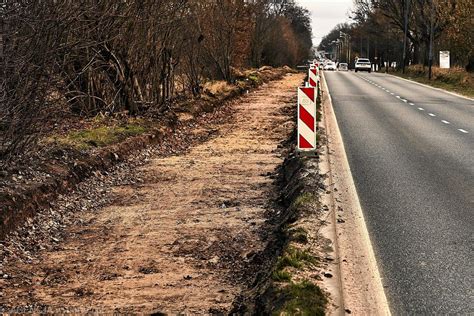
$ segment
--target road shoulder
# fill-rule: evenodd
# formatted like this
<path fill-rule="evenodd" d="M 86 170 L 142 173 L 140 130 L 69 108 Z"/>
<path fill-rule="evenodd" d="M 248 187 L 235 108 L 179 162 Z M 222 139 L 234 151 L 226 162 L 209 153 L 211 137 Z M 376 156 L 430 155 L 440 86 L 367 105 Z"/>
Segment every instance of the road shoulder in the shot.
<path fill-rule="evenodd" d="M 363 315 L 373 314 L 382 315 L 390 315 L 388 303 L 384 292 L 380 274 L 375 257 L 350 169 L 335 114 L 333 110 L 331 96 L 326 82 L 323 75 L 323 89 L 326 93 L 323 99 L 323 118 L 322 127 L 325 131 L 326 141 L 326 147 L 321 159 L 321 172 L 326 174 L 326 185 L 330 188 L 323 200 L 332 214 L 331 223 L 334 227 L 332 235 L 337 239 L 333 241 L 336 246 L 337 260 L 340 270 L 340 283 L 342 295 L 342 299 L 346 312 Z"/>
<path fill-rule="evenodd" d="M 398 76 L 397 75 L 387 74 L 388 75 L 404 81 L 412 83 L 434 90 L 446 93 L 450 95 L 465 99 L 470 101 L 474 101 L 474 99 L 457 93 L 440 88 L 434 87 L 433 86 L 421 83 L 414 80 L 409 79 Z"/>

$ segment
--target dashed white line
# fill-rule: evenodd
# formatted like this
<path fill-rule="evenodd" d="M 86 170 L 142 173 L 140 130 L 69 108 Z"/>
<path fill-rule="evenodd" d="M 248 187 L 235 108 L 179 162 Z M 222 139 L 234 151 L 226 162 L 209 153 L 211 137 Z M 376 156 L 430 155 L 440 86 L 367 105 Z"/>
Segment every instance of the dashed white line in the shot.
<path fill-rule="evenodd" d="M 390 90 L 383 87 L 367 79 L 363 78 L 364 80 L 377 87 L 383 90 L 392 95 L 396 95 L 394 94 L 396 93 L 390 92 Z M 397 95 L 396 98 L 397 98 L 406 103 L 407 103 L 412 106 L 415 106 L 415 103 L 411 102 L 408 102 L 408 100 L 404 99 Z M 463 129 L 459 129 L 457 130 L 465 134 L 468 134 L 469 132 Z M 450 122 L 445 120 L 442 120 L 440 121 L 444 124 L 449 125 L 451 124 Z M 436 117 L 436 114 L 432 113 L 428 113 L 428 115 L 432 117 Z M 421 111 L 425 111 L 425 109 L 421 107 L 418 107 L 418 110 Z"/>

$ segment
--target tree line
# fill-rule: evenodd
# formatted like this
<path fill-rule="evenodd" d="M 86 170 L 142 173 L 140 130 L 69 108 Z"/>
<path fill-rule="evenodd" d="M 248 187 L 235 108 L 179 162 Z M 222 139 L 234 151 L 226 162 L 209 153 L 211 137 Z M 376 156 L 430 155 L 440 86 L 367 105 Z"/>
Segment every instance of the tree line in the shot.
<path fill-rule="evenodd" d="M 470 72 L 474 69 L 474 56 L 473 52 L 474 42 L 474 4 L 473 0 L 354 0 L 355 7 L 351 16 L 353 23 L 340 24 L 321 41 L 320 50 L 332 51 L 335 46 L 335 41 L 340 40 L 342 45 L 350 46 L 352 57 L 368 57 L 375 62 L 396 62 L 399 67 L 410 64 L 421 64 L 428 66 L 431 60 L 438 61 L 439 51 L 449 50 L 451 54 L 451 63 L 456 66 L 464 67 Z M 348 35 L 348 39 L 339 39 L 342 32 Z M 340 56 L 345 62 L 348 58 L 348 54 L 344 53 Z"/>
<path fill-rule="evenodd" d="M 49 1 L 27 0 L 4 0 L 0 6 L 0 81 L 0 159 L 22 152 L 49 128 L 48 121 L 59 114 L 71 111 L 79 115 L 92 116 L 101 113 L 125 112 L 131 116 L 150 111 L 160 114 L 168 110 L 172 101 L 181 96 L 200 97 L 204 80 L 224 80 L 231 83 L 235 80 L 235 70 L 248 67 L 296 65 L 310 56 L 312 45 L 309 12 L 291 0 L 97 0 L 80 1 L 64 0 Z"/>

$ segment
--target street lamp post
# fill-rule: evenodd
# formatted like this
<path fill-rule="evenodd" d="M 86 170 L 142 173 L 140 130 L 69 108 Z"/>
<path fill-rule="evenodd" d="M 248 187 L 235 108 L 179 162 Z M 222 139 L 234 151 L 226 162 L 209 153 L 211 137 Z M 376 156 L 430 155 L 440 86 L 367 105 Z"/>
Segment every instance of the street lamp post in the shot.
<path fill-rule="evenodd" d="M 406 54 L 407 46 L 408 23 L 409 12 L 410 4 L 410 0 L 405 0 L 405 13 L 404 20 L 405 18 L 404 25 L 404 38 L 403 49 L 403 53 L 402 70 L 403 74 L 405 74 L 406 58 L 407 58 Z"/>
<path fill-rule="evenodd" d="M 350 63 L 350 58 L 351 52 L 350 54 L 351 49 L 350 44 L 350 35 L 341 31 L 340 32 L 340 38 L 342 38 L 345 45 L 345 49 L 343 51 L 345 62 Z"/>
<path fill-rule="evenodd" d="M 332 50 L 331 59 L 332 59 L 336 58 L 337 60 L 338 50 L 339 48 L 338 41 L 334 40 L 330 43 L 332 46 Z"/>
<path fill-rule="evenodd" d="M 336 57 L 336 63 L 340 58 L 341 46 L 341 42 L 338 38 L 336 41 L 337 52 Z"/>

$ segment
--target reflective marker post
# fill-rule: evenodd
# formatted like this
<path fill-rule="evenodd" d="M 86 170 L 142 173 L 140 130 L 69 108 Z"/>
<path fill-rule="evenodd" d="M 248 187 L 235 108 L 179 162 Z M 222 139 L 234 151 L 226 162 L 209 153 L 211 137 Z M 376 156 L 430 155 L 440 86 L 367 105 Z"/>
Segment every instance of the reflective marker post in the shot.
<path fill-rule="evenodd" d="M 298 87 L 298 118 L 297 149 L 298 153 L 311 156 L 316 155 L 317 144 L 316 139 L 317 125 L 316 112 L 316 103 L 318 90 L 314 87 Z"/>

